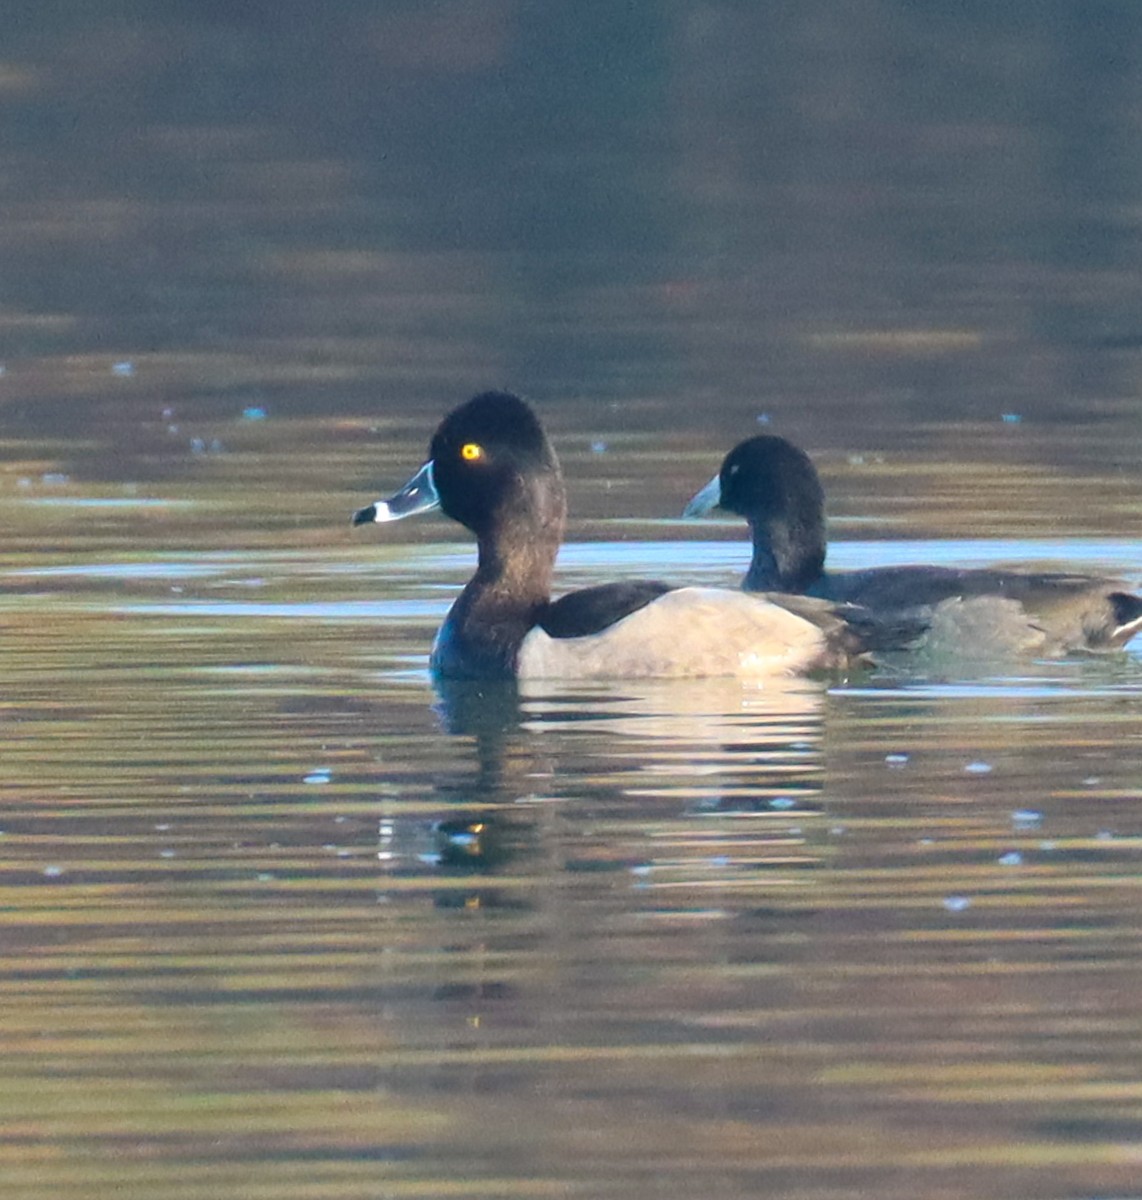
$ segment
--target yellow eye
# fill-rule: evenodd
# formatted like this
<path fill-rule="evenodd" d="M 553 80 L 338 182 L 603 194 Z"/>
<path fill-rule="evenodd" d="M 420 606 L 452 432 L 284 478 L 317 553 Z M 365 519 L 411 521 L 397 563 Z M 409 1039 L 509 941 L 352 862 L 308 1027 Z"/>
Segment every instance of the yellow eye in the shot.
<path fill-rule="evenodd" d="M 483 448 L 479 444 L 469 442 L 462 446 L 460 452 L 462 458 L 468 461 L 475 461 L 481 459 L 484 454 Z"/>

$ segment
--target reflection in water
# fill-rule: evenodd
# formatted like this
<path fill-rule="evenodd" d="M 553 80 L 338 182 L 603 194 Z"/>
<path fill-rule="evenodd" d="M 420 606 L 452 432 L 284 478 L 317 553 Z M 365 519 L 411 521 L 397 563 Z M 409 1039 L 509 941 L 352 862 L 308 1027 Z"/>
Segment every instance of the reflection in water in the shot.
<path fill-rule="evenodd" d="M 440 717 L 442 726 L 448 733 L 472 736 L 494 740 L 517 728 L 521 719 L 520 700 L 518 686 L 514 680 L 471 681 L 467 680 L 436 678 L 433 683 L 437 698 L 436 710 Z"/>
<path fill-rule="evenodd" d="M 769 807 L 793 807 L 792 795 L 813 792 L 818 785 L 824 685 L 814 680 L 789 679 L 753 686 L 733 680 L 657 681 L 617 684 L 608 689 L 548 683 L 524 685 L 523 710 L 529 730 L 560 729 L 572 736 L 620 738 L 628 744 L 612 743 L 611 755 L 622 763 L 634 764 L 640 784 L 624 788 L 628 797 L 653 796 L 658 785 L 670 796 L 686 795 L 697 809 L 757 811 Z"/>
<path fill-rule="evenodd" d="M 679 807 L 647 833 L 642 850 L 616 861 L 608 847 L 599 858 L 579 856 L 578 870 L 589 864 L 630 871 L 640 889 L 671 887 L 702 886 L 744 869 L 813 864 L 815 852 L 808 848 L 808 829 L 820 816 L 822 684 L 795 678 L 756 686 L 729 680 L 626 682 L 614 685 L 584 684 L 436 681 L 438 705 L 447 732 L 473 739 L 472 774 L 444 774 L 436 780 L 436 792 L 445 805 L 481 804 L 480 809 L 431 824 L 436 860 L 444 871 L 494 872 L 504 867 L 525 826 L 539 822 L 535 814 L 582 793 L 613 817 L 624 812 L 637 823 L 646 800 L 666 799 Z M 384 825 L 382 855 L 387 860 L 401 856 L 393 823 Z M 405 836 L 405 860 L 427 861 L 419 838 Z M 557 738 L 563 751 L 557 766 L 543 748 Z M 607 747 L 603 762 L 594 750 L 600 741 Z"/>
<path fill-rule="evenodd" d="M 666 1171 L 695 1194 L 781 1194 L 787 1182 L 911 1199 L 954 1175 L 958 1194 L 1046 1196 L 1126 1186 L 1115 1142 L 1132 1118 L 1138 799 L 1139 659 L 1043 665 L 1013 677 L 925 686 L 873 673 L 830 687 L 803 679 L 761 689 L 731 681 L 430 689 L 423 651 L 465 561 L 413 550 L 364 572 L 336 549 L 212 560 L 194 571 L 157 552 L 149 569 L 7 576 L 5 618 L 0 876 L 5 956 L 2 1106 L 12 1115 L 5 1183 L 31 1197 L 126 1195 L 231 1196 L 454 1192 L 537 1195 L 563 1190 L 659 1197 Z M 722 549 L 630 543 L 631 558 L 717 571 Z M 614 576 L 614 546 L 571 555 L 569 587 Z M 369 600 L 408 599 L 379 619 Z M 1019 1150 L 1031 1166 L 1003 1166 Z"/>

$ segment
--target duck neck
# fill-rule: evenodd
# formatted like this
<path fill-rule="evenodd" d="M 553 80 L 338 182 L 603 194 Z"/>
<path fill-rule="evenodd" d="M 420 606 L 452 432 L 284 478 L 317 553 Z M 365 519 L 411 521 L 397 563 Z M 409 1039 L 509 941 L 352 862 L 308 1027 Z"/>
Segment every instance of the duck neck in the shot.
<path fill-rule="evenodd" d="M 506 616 L 515 613 L 530 613 L 550 600 L 555 560 L 559 545 L 559 534 L 552 538 L 544 537 L 541 530 L 501 530 L 495 539 L 481 538 L 478 543 L 478 563 L 476 572 L 464 591 L 473 593 L 473 602 Z"/>
<path fill-rule="evenodd" d="M 780 516 L 751 524 L 753 555 L 745 586 L 747 590 L 758 591 L 768 590 L 802 593 L 811 589 L 822 576 L 826 549 L 823 517 L 794 520 Z"/>
<path fill-rule="evenodd" d="M 563 521 L 561 512 L 551 521 L 526 520 L 518 514 L 497 527 L 495 537 L 478 537 L 478 568 L 455 602 L 437 639 L 433 664 L 444 674 L 462 673 L 486 677 L 513 677 L 519 645 L 538 621 L 540 612 L 550 601 L 554 563 L 561 539 Z"/>

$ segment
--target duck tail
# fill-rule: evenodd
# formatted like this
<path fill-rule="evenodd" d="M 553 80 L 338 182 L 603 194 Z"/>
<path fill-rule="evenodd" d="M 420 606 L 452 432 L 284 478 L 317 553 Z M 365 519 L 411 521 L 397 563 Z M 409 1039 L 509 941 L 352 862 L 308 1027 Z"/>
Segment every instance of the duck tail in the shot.
<path fill-rule="evenodd" d="M 1125 646 L 1142 628 L 1142 597 L 1125 592 L 1112 592 L 1107 597 L 1113 614 L 1114 626 L 1108 637 L 1108 644 L 1115 646 Z"/>

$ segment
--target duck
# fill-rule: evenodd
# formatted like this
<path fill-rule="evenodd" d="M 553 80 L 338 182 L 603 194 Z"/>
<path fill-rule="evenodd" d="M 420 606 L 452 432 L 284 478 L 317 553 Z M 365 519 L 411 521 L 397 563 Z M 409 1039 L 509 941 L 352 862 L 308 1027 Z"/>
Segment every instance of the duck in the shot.
<path fill-rule="evenodd" d="M 748 522 L 753 542 L 752 560 L 742 585 L 747 592 L 781 591 L 859 605 L 879 616 L 910 611 L 928 615 L 929 629 L 917 646 L 933 638 L 950 647 L 984 655 L 996 648 L 1052 654 L 1121 649 L 1142 629 L 1142 599 L 1122 580 L 1069 572 L 982 568 L 964 569 L 918 564 L 845 571 L 826 571 L 825 494 L 813 462 L 804 451 L 779 435 L 758 435 L 740 442 L 726 455 L 717 475 L 690 499 L 682 515 L 693 518 L 717 509 L 737 514 Z"/>
<path fill-rule="evenodd" d="M 657 580 L 621 581 L 580 589 L 552 599 L 554 567 L 566 524 L 566 490 L 556 453 L 539 419 L 528 403 L 509 391 L 483 391 L 445 416 L 431 439 L 427 460 L 395 494 L 359 509 L 352 517 L 353 526 L 389 522 L 438 509 L 476 535 L 477 568 L 450 608 L 431 649 L 430 670 L 438 680 L 684 678 L 726 676 L 759 679 L 843 668 L 866 659 L 873 651 L 917 636 L 915 622 L 881 622 L 858 608 L 801 596 L 758 596 L 727 588 L 675 587 Z"/>

